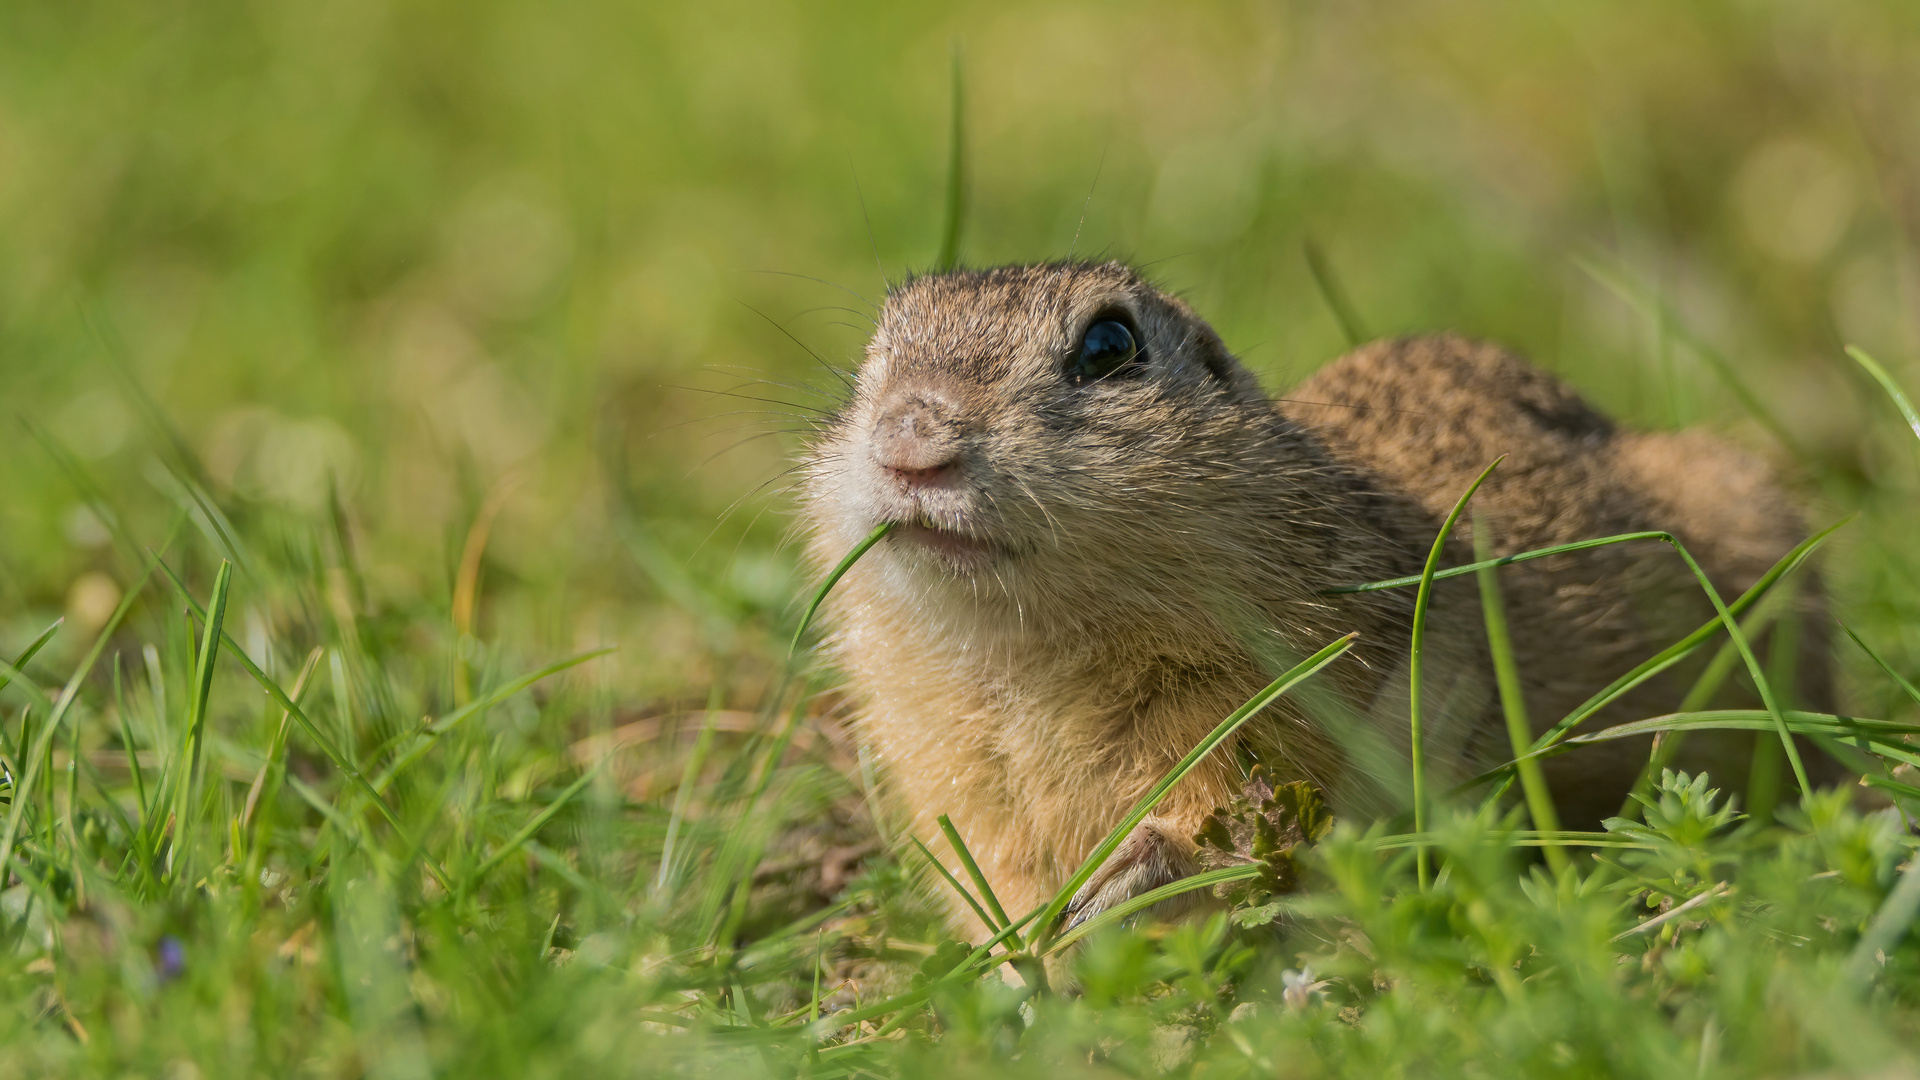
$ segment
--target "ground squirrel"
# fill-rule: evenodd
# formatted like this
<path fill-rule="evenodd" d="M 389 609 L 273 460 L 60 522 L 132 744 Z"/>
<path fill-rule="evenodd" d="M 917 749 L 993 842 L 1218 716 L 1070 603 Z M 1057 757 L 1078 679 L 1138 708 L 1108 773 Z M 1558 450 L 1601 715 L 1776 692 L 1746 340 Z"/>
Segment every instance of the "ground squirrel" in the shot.
<path fill-rule="evenodd" d="M 815 563 L 830 567 L 880 522 L 899 526 L 848 573 L 830 602 L 830 650 L 860 698 L 860 725 L 921 837 L 949 813 L 1009 910 L 1031 908 L 1053 892 L 1144 791 L 1224 717 L 1293 662 L 1352 630 L 1361 634 L 1351 652 L 1243 730 L 1242 745 L 1281 779 L 1312 779 L 1350 816 L 1404 806 L 1408 645 L 1413 589 L 1328 595 L 1327 588 L 1417 573 L 1447 510 L 1485 465 L 1507 455 L 1474 501 L 1502 554 L 1627 531 L 1665 528 L 1679 535 L 1730 599 L 1803 537 L 1768 468 L 1704 433 L 1642 434 L 1619 429 L 1560 381 L 1496 347 L 1447 336 L 1374 342 L 1337 361 L 1275 402 L 1188 306 L 1121 264 L 1056 263 L 914 277 L 888 292 L 851 397 L 825 427 L 804 464 L 803 501 Z M 1537 727 L 1553 722 L 1616 676 L 1713 615 L 1679 559 L 1660 543 L 1633 543 L 1513 565 L 1500 571 L 1528 707 Z M 1436 589 L 1423 680 L 1432 789 L 1511 758 L 1488 665 L 1479 596 L 1469 575 Z M 1193 773 L 1102 869 L 1073 906 L 1081 917 L 1190 871 L 1195 827 L 1240 787 L 1236 756 L 1224 748 Z M 1586 828 L 1617 809 L 1648 753 L 1645 741 L 1622 741 L 1552 759 L 1547 774 L 1569 826 Z M 1672 711 L 1687 684 L 1673 676 L 1649 682 L 1590 722 L 1596 726 Z M 1824 666 L 1805 663 L 1798 699 L 1824 704 Z M 1448 564 L 1470 560 L 1463 538 Z"/>

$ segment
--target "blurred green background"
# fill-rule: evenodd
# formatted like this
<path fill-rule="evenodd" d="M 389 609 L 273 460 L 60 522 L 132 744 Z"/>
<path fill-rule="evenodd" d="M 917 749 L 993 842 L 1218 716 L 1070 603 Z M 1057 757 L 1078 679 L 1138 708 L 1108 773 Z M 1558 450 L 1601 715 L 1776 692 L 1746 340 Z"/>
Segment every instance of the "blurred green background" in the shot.
<path fill-rule="evenodd" d="M 1840 352 L 1854 342 L 1917 387 L 1920 205 L 1920 7 L 1904 0 L 1515 3 L 890 4 L 340 1 L 325 3 L 78 3 L 0 6 L 0 624 L 8 656 L 57 614 L 97 627 L 136 566 L 105 526 L 113 514 L 149 544 L 192 495 L 175 478 L 203 471 L 217 514 L 275 558 L 337 560 L 360 571 L 352 603 L 398 638 L 447 627 L 459 555 L 488 491 L 503 493 L 487 552 L 475 636 L 540 654 L 619 642 L 601 676 L 627 699 L 692 696 L 790 627 L 800 580 L 783 474 L 835 380 L 822 366 L 854 363 L 868 305 L 939 246 L 952 47 L 964 53 L 969 263 L 1103 255 L 1133 260 L 1188 298 L 1277 390 L 1346 348 L 1302 254 L 1315 242 L 1372 335 L 1453 328 L 1514 344 L 1636 425 L 1712 424 L 1792 467 L 1818 518 L 1869 511 L 1827 560 L 1844 609 L 1903 663 L 1920 652 L 1912 537 L 1914 456 L 1887 404 Z M 87 501 L 34 431 L 67 450 L 108 497 Z M 339 550 L 297 550 L 316 522 L 338 522 Z M 1751 416 L 1702 345 L 1773 415 Z M 88 637 L 64 633 L 46 662 L 63 671 Z M 145 417 L 142 393 L 160 406 L 182 445 Z"/>

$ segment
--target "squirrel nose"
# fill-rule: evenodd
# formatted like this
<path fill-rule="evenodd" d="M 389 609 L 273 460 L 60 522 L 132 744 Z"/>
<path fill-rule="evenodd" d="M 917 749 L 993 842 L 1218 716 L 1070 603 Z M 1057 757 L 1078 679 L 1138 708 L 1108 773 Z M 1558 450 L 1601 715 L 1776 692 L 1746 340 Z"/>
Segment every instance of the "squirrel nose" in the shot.
<path fill-rule="evenodd" d="M 942 404 L 921 395 L 905 396 L 881 412 L 873 427 L 872 442 L 875 462 L 890 474 L 911 487 L 927 486 L 937 483 L 948 474 L 958 462 L 959 446 L 957 427 Z"/>

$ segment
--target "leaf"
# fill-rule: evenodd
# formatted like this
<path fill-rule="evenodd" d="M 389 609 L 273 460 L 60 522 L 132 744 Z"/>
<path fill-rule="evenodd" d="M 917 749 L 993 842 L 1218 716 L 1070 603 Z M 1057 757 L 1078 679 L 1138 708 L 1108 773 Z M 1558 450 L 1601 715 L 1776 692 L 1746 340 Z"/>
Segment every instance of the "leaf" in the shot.
<path fill-rule="evenodd" d="M 1257 877 L 1216 887 L 1215 894 L 1239 907 L 1256 908 L 1267 904 L 1271 897 L 1299 891 L 1301 877 L 1299 859 L 1306 849 L 1330 830 L 1334 821 L 1321 792 L 1307 782 L 1291 782 L 1274 789 L 1261 765 L 1255 765 L 1241 792 L 1228 807 L 1216 808 L 1195 835 L 1200 863 L 1209 870 L 1256 864 L 1261 868 Z M 1272 915 L 1261 918 L 1249 910 L 1235 914 L 1235 920 L 1249 926 L 1271 921 Z"/>
<path fill-rule="evenodd" d="M 1245 928 L 1252 928 L 1270 923 L 1280 915 L 1285 907 L 1283 903 L 1276 901 L 1267 904 L 1236 910 L 1230 917 L 1235 924 Z"/>
<path fill-rule="evenodd" d="M 917 990 L 936 982 L 963 964 L 972 951 L 972 947 L 964 942 L 949 939 L 941 942 L 933 953 L 924 959 L 910 981 L 911 988 Z"/>

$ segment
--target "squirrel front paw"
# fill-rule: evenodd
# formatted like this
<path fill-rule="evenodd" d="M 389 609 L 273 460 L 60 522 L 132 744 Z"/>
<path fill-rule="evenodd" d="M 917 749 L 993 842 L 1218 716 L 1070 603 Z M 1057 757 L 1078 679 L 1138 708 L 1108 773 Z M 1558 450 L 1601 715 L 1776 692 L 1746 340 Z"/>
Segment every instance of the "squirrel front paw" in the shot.
<path fill-rule="evenodd" d="M 1141 822 L 1078 891 L 1064 911 L 1063 933 L 1118 905 L 1195 872 L 1192 843 L 1185 841 L 1185 834 L 1166 819 L 1150 817 Z M 1183 895 L 1154 906 L 1151 910 L 1162 915 L 1178 914 L 1191 903 L 1191 895 Z"/>

